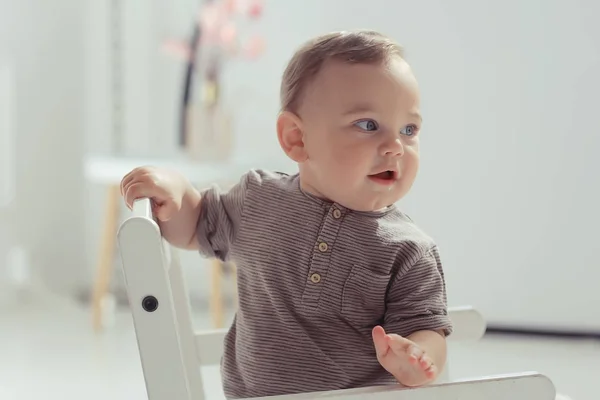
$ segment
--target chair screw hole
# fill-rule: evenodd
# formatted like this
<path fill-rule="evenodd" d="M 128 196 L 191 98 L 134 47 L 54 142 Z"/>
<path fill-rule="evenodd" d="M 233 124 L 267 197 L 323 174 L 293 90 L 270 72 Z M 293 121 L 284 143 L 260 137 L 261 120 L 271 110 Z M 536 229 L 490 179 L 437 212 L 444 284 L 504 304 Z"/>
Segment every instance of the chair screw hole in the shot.
<path fill-rule="evenodd" d="M 156 297 L 149 295 L 151 296 L 146 296 L 142 301 L 142 307 L 145 311 L 150 312 L 155 312 L 158 307 L 159 303 Z"/>

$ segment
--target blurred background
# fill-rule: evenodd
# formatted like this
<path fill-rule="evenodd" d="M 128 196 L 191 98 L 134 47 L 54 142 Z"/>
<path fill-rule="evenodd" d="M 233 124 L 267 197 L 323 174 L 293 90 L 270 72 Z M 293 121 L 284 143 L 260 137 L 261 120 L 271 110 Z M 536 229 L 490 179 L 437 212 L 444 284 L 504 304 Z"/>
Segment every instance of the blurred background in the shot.
<path fill-rule="evenodd" d="M 600 142 L 600 123 L 596 113 L 600 88 L 600 3 L 591 0 L 493 1 L 278 0 L 240 2 L 231 10 L 227 1 L 170 0 L 0 0 L 0 399 L 147 398 L 115 238 L 116 227 L 128 215 L 116 188 L 122 176 L 134 167 L 147 164 L 176 166 L 198 185 L 233 183 L 248 167 L 263 167 L 290 172 L 295 170 L 279 149 L 274 130 L 281 73 L 294 49 L 310 37 L 333 30 L 368 28 L 386 33 L 402 44 L 420 82 L 424 117 L 421 173 L 413 190 L 400 206 L 439 242 L 446 273 L 450 305 L 474 305 L 487 319 L 490 329 L 482 341 L 462 348 L 452 372 L 466 377 L 537 369 L 551 377 L 559 390 L 575 399 L 600 399 L 597 378 L 600 372 L 600 264 L 596 247 L 600 217 L 600 162 L 596 155 Z M 181 254 L 195 320 L 199 328 L 227 327 L 235 310 L 234 266 L 215 263 L 191 251 Z"/>

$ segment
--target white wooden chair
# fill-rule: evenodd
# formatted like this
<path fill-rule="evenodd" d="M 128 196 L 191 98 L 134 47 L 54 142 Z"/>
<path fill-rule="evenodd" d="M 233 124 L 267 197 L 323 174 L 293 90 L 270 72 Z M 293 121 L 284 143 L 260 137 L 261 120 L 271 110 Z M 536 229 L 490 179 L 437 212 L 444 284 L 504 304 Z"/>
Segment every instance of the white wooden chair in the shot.
<path fill-rule="evenodd" d="M 118 242 L 148 396 L 149 400 L 206 400 L 206 384 L 200 367 L 219 364 L 223 348 L 224 330 L 207 331 L 194 333 L 189 306 L 188 294 L 176 253 L 161 236 L 160 229 L 153 218 L 149 199 L 135 201 L 131 216 L 122 223 L 118 232 Z M 553 383 L 544 375 L 533 372 L 455 380 L 450 379 L 448 365 L 440 378 L 433 384 L 419 388 L 407 388 L 396 385 L 268 397 L 273 400 L 328 399 L 422 400 L 445 399 L 478 400 L 554 400 L 556 395 Z M 486 329 L 485 322 L 479 313 L 468 306 L 449 310 L 456 329 L 449 339 L 453 341 L 476 340 L 482 337 Z M 450 344 L 448 364 L 451 363 L 452 351 Z M 215 382 L 211 385 L 221 385 Z"/>

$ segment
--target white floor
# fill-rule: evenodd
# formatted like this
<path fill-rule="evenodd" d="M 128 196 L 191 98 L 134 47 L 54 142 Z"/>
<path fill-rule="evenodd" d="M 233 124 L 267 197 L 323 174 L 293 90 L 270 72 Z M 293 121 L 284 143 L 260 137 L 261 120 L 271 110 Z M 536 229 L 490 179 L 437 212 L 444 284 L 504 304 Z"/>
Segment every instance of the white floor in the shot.
<path fill-rule="evenodd" d="M 147 399 L 131 320 L 126 310 L 118 313 L 113 326 L 101 335 L 94 335 L 91 330 L 89 311 L 68 303 L 53 300 L 34 303 L 26 306 L 0 311 L 0 400 L 77 399 L 95 400 L 115 399 Z M 600 342 L 591 340 L 563 340 L 533 337 L 487 336 L 479 343 L 460 346 L 452 360 L 452 376 L 462 377 L 530 370 L 536 370 L 551 376 L 559 391 L 577 400 L 600 400 Z M 197 328 L 209 327 L 207 315 L 198 312 Z M 222 398 L 220 388 L 216 384 L 211 387 L 211 398 Z M 219 372 L 214 369 L 206 372 L 214 377 Z"/>

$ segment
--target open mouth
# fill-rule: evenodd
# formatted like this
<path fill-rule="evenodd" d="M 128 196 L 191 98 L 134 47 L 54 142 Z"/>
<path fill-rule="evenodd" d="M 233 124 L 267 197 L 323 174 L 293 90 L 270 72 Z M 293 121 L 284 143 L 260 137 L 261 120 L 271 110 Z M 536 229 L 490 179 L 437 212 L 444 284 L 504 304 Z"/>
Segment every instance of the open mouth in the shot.
<path fill-rule="evenodd" d="M 375 174 L 368 176 L 370 177 L 379 180 L 388 181 L 392 181 L 396 179 L 396 174 L 394 171 L 388 170 Z"/>

